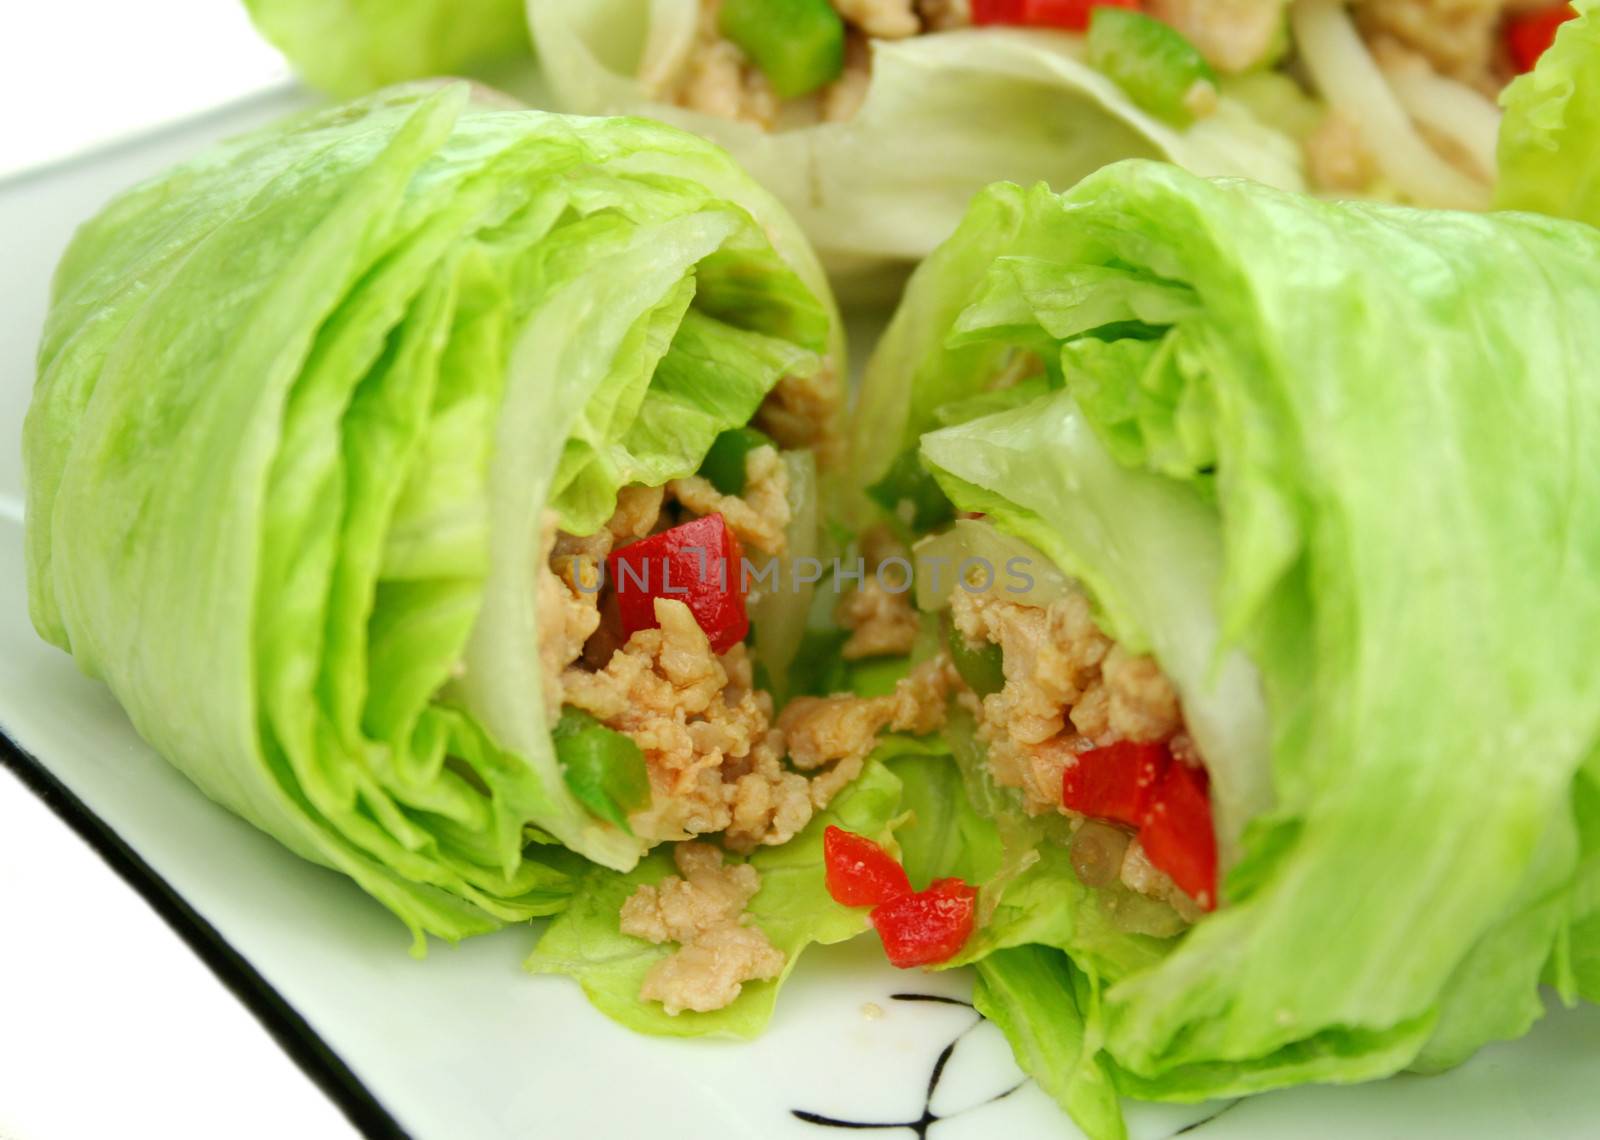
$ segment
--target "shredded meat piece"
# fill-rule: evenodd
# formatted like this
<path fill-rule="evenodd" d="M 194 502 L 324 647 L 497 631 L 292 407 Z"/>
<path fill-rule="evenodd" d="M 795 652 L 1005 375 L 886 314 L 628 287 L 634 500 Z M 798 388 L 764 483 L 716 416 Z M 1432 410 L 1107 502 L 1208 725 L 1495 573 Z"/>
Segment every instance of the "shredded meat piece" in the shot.
<path fill-rule="evenodd" d="M 1392 41 L 1425 57 L 1438 72 L 1495 95 L 1507 79 L 1499 64 L 1499 24 L 1509 5 L 1503 0 L 1357 0 L 1354 11 L 1359 29 L 1375 50 L 1381 50 L 1385 41 Z"/>
<path fill-rule="evenodd" d="M 673 481 L 668 490 L 684 507 L 699 516 L 721 513 L 727 525 L 743 544 L 768 554 L 781 555 L 787 551 L 787 526 L 791 520 L 788 473 L 776 449 L 764 445 L 751 451 L 746 458 L 746 486 L 743 496 L 722 495 L 707 478 L 696 475 Z"/>
<path fill-rule="evenodd" d="M 563 699 L 562 674 L 579 656 L 600 622 L 594 588 L 580 590 L 572 579 L 562 578 L 552 567 L 557 539 L 558 517 L 554 511 L 546 511 L 543 519 L 542 552 L 538 573 L 536 601 L 546 718 L 552 722 L 559 717 Z M 592 588 L 596 579 L 587 575 L 581 580 Z M 569 557 L 568 565 L 581 565 Z"/>
<path fill-rule="evenodd" d="M 624 902 L 621 914 L 621 932 L 657 943 L 672 941 L 687 944 L 700 934 L 721 925 L 736 923 L 760 885 L 757 869 L 746 864 L 725 865 L 721 851 L 709 844 L 687 841 L 674 848 L 674 861 L 681 875 L 667 877 L 657 886 L 642 885 Z"/>
<path fill-rule="evenodd" d="M 1321 124 L 1305 139 L 1303 147 L 1312 184 L 1318 188 L 1330 190 L 1362 190 L 1370 186 L 1376 175 L 1375 158 L 1366 147 L 1358 124 L 1339 112 L 1334 111 L 1325 116 Z"/>
<path fill-rule="evenodd" d="M 1168 875 L 1153 865 L 1136 837 L 1128 842 L 1119 870 L 1119 878 L 1124 885 L 1138 893 L 1167 902 L 1186 922 L 1195 923 L 1204 913 L 1197 903 L 1176 886 Z"/>
<path fill-rule="evenodd" d="M 920 625 L 909 590 L 891 591 L 878 581 L 876 570 L 893 558 L 909 559 L 909 550 L 886 525 L 878 524 L 865 530 L 859 539 L 863 569 L 867 577 L 862 585 L 844 597 L 836 609 L 836 620 L 852 633 L 841 652 L 847 660 L 908 653 L 912 649 Z M 890 581 L 898 584 L 899 578 L 890 577 Z"/>
<path fill-rule="evenodd" d="M 570 667 L 561 678 L 566 701 L 592 715 L 608 727 L 628 734 L 643 751 L 652 790 L 652 805 L 629 818 L 635 834 L 649 841 L 679 840 L 722 831 L 724 844 L 736 852 L 786 842 L 809 822 L 813 814 L 859 774 L 879 727 L 892 721 L 895 728 L 930 732 L 942 718 L 942 688 L 937 719 L 927 709 L 935 695 L 928 678 L 907 678 L 894 696 L 869 700 L 848 696 L 830 699 L 837 715 L 863 717 L 856 708 L 868 708 L 865 720 L 875 722 L 856 753 L 822 756 L 813 749 L 819 729 L 787 708 L 780 726 L 773 727 L 771 695 L 753 688 L 753 669 L 742 644 L 718 659 L 686 605 L 674 599 L 658 598 L 655 603 L 659 629 L 637 631 L 599 672 Z M 810 779 L 782 765 L 790 722 L 800 727 L 802 751 L 791 756 L 794 767 L 811 772 L 837 758 L 840 762 Z"/>
<path fill-rule="evenodd" d="M 1097 628 L 1084 595 L 1075 592 L 1045 608 L 1018 604 L 987 594 L 971 594 L 959 589 L 951 596 L 954 627 L 971 642 L 1001 645 L 1006 683 L 1001 690 L 976 703 L 980 737 L 988 748 L 990 767 L 998 783 L 1023 789 L 1029 810 L 1043 812 L 1060 808 L 1062 772 L 1077 753 L 1123 740 L 1154 741 L 1169 739 L 1182 730 L 1183 719 L 1176 691 L 1151 657 L 1130 654 L 1114 644 Z"/>
<path fill-rule="evenodd" d="M 752 751 L 750 768 L 735 778 L 731 786 L 730 805 L 731 820 L 724 834 L 724 843 L 737 852 L 752 850 L 757 846 L 784 842 L 799 832 L 809 821 L 813 812 L 812 787 L 805 777 L 782 768 L 783 735 L 775 728 Z M 733 769 L 725 767 L 725 776 L 733 775 Z"/>
<path fill-rule="evenodd" d="M 970 5 L 969 0 L 917 0 L 917 10 L 925 29 L 930 32 L 945 31 L 967 26 L 971 21 Z"/>
<path fill-rule="evenodd" d="M 1066 710 L 1076 703 L 1098 677 L 1100 666 L 1112 644 L 1095 626 L 1087 599 L 1076 592 L 1052 603 L 1047 609 L 1010 602 L 990 594 L 973 594 L 959 588 L 952 596 L 952 617 L 956 627 L 971 642 L 1000 644 L 1004 657 L 1005 688 L 984 700 L 985 718 L 1007 726 L 1008 735 L 1022 744 L 1038 744 L 1057 736 L 1066 725 Z"/>
<path fill-rule="evenodd" d="M 1069 714 L 1073 727 L 1098 747 L 1119 740 L 1154 742 L 1168 739 L 1182 727 L 1182 717 L 1176 691 L 1152 658 L 1128 653 L 1119 646 L 1113 646 L 1102 662 L 1100 679 L 1091 686 Z"/>
<path fill-rule="evenodd" d="M 791 450 L 810 449 L 815 453 L 819 467 L 830 470 L 840 459 L 842 440 L 836 428 L 843 392 L 838 373 L 830 361 L 825 360 L 817 370 L 805 376 L 793 375 L 784 377 L 768 394 L 754 419 L 755 425 L 771 437 L 783 448 Z"/>
<path fill-rule="evenodd" d="M 833 6 L 847 22 L 859 28 L 869 36 L 886 39 L 901 39 L 916 35 L 921 31 L 921 23 L 912 0 L 831 0 Z"/>
<path fill-rule="evenodd" d="M 801 771 L 811 771 L 831 763 L 833 767 L 810 781 L 813 803 L 820 811 L 838 791 L 855 779 L 875 745 L 877 734 L 885 728 L 924 735 L 942 726 L 946 717 L 948 696 L 953 685 L 953 668 L 943 654 L 919 665 L 897 683 L 894 693 L 873 699 L 844 695 L 796 698 L 781 713 L 779 723 L 788 743 L 791 762 Z"/>
<path fill-rule="evenodd" d="M 549 567 L 574 589 L 580 582 L 592 592 L 598 580 L 599 566 L 617 545 L 649 536 L 659 524 L 663 510 L 665 489 L 631 485 L 620 489 L 614 513 L 604 526 L 591 535 L 579 536 L 560 531 L 547 546 Z M 547 526 L 554 517 L 552 513 L 546 518 Z"/>
<path fill-rule="evenodd" d="M 609 728 L 630 735 L 644 754 L 652 792 L 651 806 L 629 818 L 635 834 L 652 843 L 720 832 L 727 849 L 742 852 L 786 842 L 807 824 L 815 811 L 858 775 L 871 740 L 859 760 L 807 777 L 785 765 L 785 733 L 773 723 L 772 696 L 755 688 L 752 663 L 743 644 L 718 657 L 687 606 L 677 599 L 658 598 L 654 605 L 659 628 L 639 631 L 622 644 L 612 622 L 601 623 L 615 596 L 599 587 L 600 564 L 615 545 L 642 538 L 663 526 L 664 490 L 629 487 L 620 492 L 616 513 L 592 536 L 557 534 L 555 514 L 547 516 L 537 594 L 544 698 L 552 722 L 566 703 L 589 713 Z M 751 546 L 774 545 L 770 534 L 755 534 L 755 517 L 773 515 L 764 525 L 779 532 L 788 520 L 787 477 L 775 450 L 758 447 L 748 458 L 746 499 L 720 495 L 685 479 L 670 490 L 690 510 L 718 510 Z M 897 719 L 913 721 L 918 714 L 902 710 Z M 840 702 L 866 703 L 848 696 Z"/>
<path fill-rule="evenodd" d="M 621 489 L 613 515 L 604 528 L 617 544 L 639 539 L 651 534 L 659 522 L 664 504 L 665 488 L 631 485 Z"/>
<path fill-rule="evenodd" d="M 751 666 L 742 644 L 719 659 L 686 605 L 674 599 L 657 598 L 654 609 L 661 628 L 637 631 L 599 672 L 569 668 L 562 679 L 567 702 L 590 713 L 608 727 L 628 734 L 644 752 L 653 794 L 651 806 L 629 819 L 635 833 L 648 840 L 670 840 L 727 830 L 735 821 L 735 804 L 740 805 L 741 830 L 728 836 L 731 845 L 784 842 L 810 818 L 796 806 L 808 801 L 804 779 L 782 769 L 768 739 L 772 711 L 771 696 L 751 688 Z"/>
<path fill-rule="evenodd" d="M 874 576 L 866 579 L 863 585 L 845 596 L 836 609 L 836 619 L 852 634 L 841 649 L 845 660 L 906 654 L 911 651 L 919 629 L 919 619 L 911 603 L 909 591 L 891 592 Z"/>
<path fill-rule="evenodd" d="M 701 0 L 700 20 L 696 44 L 691 52 L 683 80 L 675 95 L 675 101 L 683 107 L 729 120 L 750 122 L 767 129 L 772 127 L 778 115 L 778 99 L 765 75 L 747 59 L 738 47 L 721 36 L 718 20 L 722 0 Z"/>
<path fill-rule="evenodd" d="M 669 1015 L 675 1015 L 686 1009 L 702 1013 L 724 1008 L 738 997 L 746 980 L 769 980 L 780 975 L 786 957 L 754 926 L 725 926 L 709 932 L 653 966 L 639 989 L 641 1001 L 660 1001 Z"/>
<path fill-rule="evenodd" d="M 990 773 L 1000 785 L 1022 789 L 1026 809 L 1035 814 L 1062 811 L 1063 772 L 1081 753 L 1121 741 L 1166 742 L 1176 762 L 1201 765 L 1193 739 L 1186 733 L 1177 691 L 1152 658 L 1131 653 L 1107 638 L 1094 622 L 1086 598 L 1076 591 L 1042 609 L 956 588 L 951 597 L 953 625 L 970 643 L 998 643 L 1003 650 L 1005 686 L 981 700 L 968 690 L 957 697 L 977 718 L 979 739 L 986 747 Z M 1201 915 L 1198 905 L 1150 862 L 1140 845 L 1121 826 L 1074 816 L 1077 823 L 1070 854 L 1081 881 L 1090 886 L 1108 886 L 1118 881 L 1139 893 L 1168 903 L 1189 923 Z"/>
<path fill-rule="evenodd" d="M 1214 67 L 1226 73 L 1238 73 L 1255 66 L 1268 52 L 1281 32 L 1285 10 L 1280 0 L 1150 0 L 1144 7 L 1149 14 L 1171 25 L 1181 32 Z"/>
<path fill-rule="evenodd" d="M 825 122 L 841 122 L 853 119 L 864 102 L 870 85 L 871 67 L 871 47 L 866 37 L 858 33 L 851 33 L 846 42 L 844 68 L 839 78 L 825 88 L 822 94 L 822 117 Z"/>
<path fill-rule="evenodd" d="M 668 1014 L 675 1015 L 686 1009 L 703 1012 L 724 1008 L 739 996 L 744 981 L 774 979 L 782 970 L 786 957 L 743 912 L 761 885 L 758 872 L 748 864 L 725 865 L 721 851 L 704 843 L 681 843 L 673 853 L 680 875 L 669 876 L 657 885 L 641 885 L 621 906 L 620 932 L 658 944 L 670 941 L 679 943 L 680 949 L 651 967 L 640 989 L 641 1000 L 661 1002 Z"/>

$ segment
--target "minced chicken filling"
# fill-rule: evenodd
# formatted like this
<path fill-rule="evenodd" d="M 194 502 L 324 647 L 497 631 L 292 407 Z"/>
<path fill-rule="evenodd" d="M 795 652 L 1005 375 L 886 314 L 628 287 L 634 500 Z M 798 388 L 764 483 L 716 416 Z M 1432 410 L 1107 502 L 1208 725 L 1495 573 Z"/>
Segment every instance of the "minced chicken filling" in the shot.
<path fill-rule="evenodd" d="M 870 75 L 870 39 L 903 39 L 914 35 L 965 26 L 971 21 L 967 0 L 830 0 L 848 27 L 843 73 L 817 95 L 812 109 L 821 121 L 834 122 L 852 119 L 864 100 Z M 768 129 L 776 127 L 784 105 L 763 74 L 738 47 L 723 37 L 718 25 L 722 0 L 702 0 L 698 38 L 682 78 L 668 97 L 683 107 L 727 119 L 750 122 Z"/>
<path fill-rule="evenodd" d="M 955 30 L 972 24 L 968 0 L 830 0 L 847 25 L 844 71 L 816 95 L 785 102 L 774 93 L 764 74 L 717 27 L 722 0 L 702 0 L 698 39 L 682 76 L 663 96 L 689 109 L 774 130 L 791 122 L 838 122 L 853 118 L 866 98 L 871 69 L 871 42 Z M 1349 8 L 1366 49 L 1385 72 L 1417 68 L 1486 96 L 1488 108 L 1514 74 L 1501 38 L 1507 16 L 1551 6 L 1552 0 L 1351 0 Z M 1144 0 L 1143 11 L 1179 30 L 1221 75 L 1236 75 L 1259 67 L 1285 35 L 1285 7 L 1276 0 Z M 1367 190 L 1375 184 L 1376 166 L 1359 124 L 1331 110 L 1303 139 L 1308 176 L 1315 188 L 1333 191 Z M 1471 155 L 1423 125 L 1418 126 L 1444 159 L 1475 178 L 1488 178 Z"/>
<path fill-rule="evenodd" d="M 954 675 L 943 657 L 920 665 L 887 696 L 864 699 L 846 695 L 797 698 L 784 709 L 776 726 L 770 726 L 770 697 L 752 697 L 742 645 L 721 660 L 737 656 L 746 673 L 736 687 L 744 736 L 724 734 L 715 725 L 720 714 L 685 710 L 690 719 L 666 763 L 655 730 L 633 732 L 649 761 L 657 803 L 630 821 L 642 836 L 649 821 L 666 817 L 706 832 L 724 829 L 723 843 L 734 850 L 786 840 L 859 775 L 883 728 L 922 734 L 935 731 L 944 721 Z M 759 887 L 758 871 L 748 864 L 724 864 L 722 851 L 704 842 L 679 842 L 673 849 L 679 873 L 656 885 L 642 885 L 623 903 L 620 932 L 654 942 L 677 941 L 680 949 L 651 968 L 640 990 L 641 1000 L 661 1002 L 668 1013 L 721 1009 L 738 997 L 744 981 L 777 977 L 786 959 L 743 912 Z M 701 673 L 707 654 L 689 653 L 691 676 L 706 683 L 689 705 L 699 711 L 704 697 L 717 709 L 715 676 Z M 704 779 L 685 788 L 674 786 L 688 769 L 675 766 L 681 754 L 698 754 Z M 664 628 L 672 606 L 698 631 L 682 603 L 659 601 Z M 623 711 L 608 705 L 618 728 L 633 723 Z M 780 767 L 786 744 L 791 764 L 811 779 Z M 691 641 L 680 619 L 673 635 Z M 698 739 L 693 725 L 713 725 Z M 682 818 L 685 811 L 705 814 L 691 820 Z M 757 741 L 748 732 L 765 725 Z"/>
<path fill-rule="evenodd" d="M 553 516 L 547 521 L 546 558 L 539 571 L 538 596 L 547 710 L 553 720 L 565 704 L 587 712 L 608 728 L 630 735 L 645 755 L 653 803 L 629 819 L 636 834 L 651 843 L 719 833 L 730 851 L 785 843 L 859 773 L 880 729 L 926 731 L 942 717 L 949 686 L 942 664 L 926 665 L 901 682 L 893 696 L 867 699 L 848 696 L 796 699 L 776 717 L 771 695 L 755 686 L 752 661 L 743 643 L 718 656 L 685 603 L 669 597 L 655 599 L 658 628 L 637 631 L 621 645 L 602 618 L 609 588 L 596 590 L 602 561 L 612 548 L 672 524 L 674 511 L 719 512 L 748 547 L 779 555 L 788 514 L 784 471 L 772 448 L 758 448 L 748 456 L 746 495 L 725 497 L 697 476 L 661 488 L 625 488 L 612 519 L 594 535 L 575 537 L 557 532 Z"/>
<path fill-rule="evenodd" d="M 773 979 L 781 973 L 786 959 L 744 911 L 761 886 L 758 871 L 748 864 L 726 864 L 721 850 L 709 844 L 696 842 L 676 844 L 672 855 L 679 872 L 655 885 L 642 885 L 622 904 L 620 932 L 658 944 L 676 942 L 680 948 L 654 965 L 646 975 L 640 993 L 641 1000 L 661 1002 L 667 1014 L 675 1015 L 685 1010 L 705 1012 L 723 1008 L 739 997 L 744 981 Z"/>
<path fill-rule="evenodd" d="M 972 646 L 999 645 L 1003 655 L 1004 687 L 980 700 L 968 690 L 960 695 L 976 716 L 980 741 L 986 746 L 990 773 L 999 785 L 1020 789 L 1031 813 L 1062 812 L 1073 818 L 1075 829 L 1072 854 L 1075 866 L 1087 885 L 1102 886 L 1118 881 L 1140 894 L 1166 901 L 1189 921 L 1199 916 L 1199 908 L 1162 872 L 1151 865 L 1135 837 L 1117 827 L 1076 817 L 1062 806 L 1063 773 L 1079 753 L 1121 742 L 1168 742 L 1176 761 L 1198 765 L 1200 760 L 1187 734 L 1177 693 L 1152 658 L 1128 653 L 1098 629 L 1086 597 L 1076 591 L 1043 608 L 958 589 L 951 598 L 954 629 Z"/>
<path fill-rule="evenodd" d="M 806 374 L 785 376 L 766 396 L 752 423 L 785 450 L 809 450 L 815 457 L 819 468 L 826 470 L 835 467 L 841 459 L 843 437 L 836 429 L 838 414 L 843 397 L 843 389 L 838 372 L 826 358 L 817 369 Z"/>
<path fill-rule="evenodd" d="M 904 655 L 911 652 L 920 628 L 920 619 L 912 603 L 909 588 L 896 590 L 889 586 L 901 584 L 892 578 L 887 583 L 877 571 L 890 558 L 907 559 L 909 551 L 886 526 L 878 525 L 863 533 L 860 544 L 864 580 L 858 587 L 844 594 L 835 611 L 835 619 L 850 635 L 840 651 L 845 660 L 854 661 L 874 657 Z"/>

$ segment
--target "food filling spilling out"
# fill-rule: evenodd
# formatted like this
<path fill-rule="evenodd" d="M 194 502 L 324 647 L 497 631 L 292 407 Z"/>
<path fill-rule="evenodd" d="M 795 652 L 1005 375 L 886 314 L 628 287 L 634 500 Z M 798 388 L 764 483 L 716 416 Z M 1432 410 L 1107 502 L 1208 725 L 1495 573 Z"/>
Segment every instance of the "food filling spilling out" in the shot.
<path fill-rule="evenodd" d="M 836 616 L 849 633 L 846 658 L 911 653 L 933 615 L 919 612 L 912 600 L 939 611 L 936 656 L 923 669 L 942 668 L 954 704 L 971 715 L 988 776 L 997 786 L 1016 790 L 1027 814 L 1064 816 L 1072 864 L 1081 883 L 1092 888 L 1118 887 L 1166 905 L 1156 912 L 1136 907 L 1117 921 L 1145 933 L 1170 934 L 1217 906 L 1218 861 L 1207 769 L 1186 726 L 1178 693 L 1152 657 L 1129 652 L 1102 631 L 1084 592 L 1052 570 L 1048 589 L 1012 594 L 993 577 L 980 584 L 944 579 L 944 591 L 897 590 L 891 576 L 872 575 L 871 567 L 900 559 L 924 572 L 936 562 L 954 568 L 970 556 L 997 566 L 1026 551 L 1026 565 L 1045 566 L 1043 557 L 1025 546 L 992 546 L 998 535 L 986 522 L 969 518 L 912 551 L 883 528 L 866 532 L 861 543 L 867 580 L 839 604 Z M 931 496 L 892 472 L 883 484 L 904 522 L 919 530 L 917 514 L 936 510 Z M 890 944 L 877 910 L 873 922 Z"/>
<path fill-rule="evenodd" d="M 793 589 L 793 582 L 764 580 L 746 568 L 788 554 L 795 514 L 780 439 L 826 454 L 827 394 L 810 379 L 779 385 L 755 420 L 769 430 L 737 429 L 720 436 L 698 473 L 657 487 L 625 486 L 608 523 L 588 536 L 563 532 L 554 513 L 547 515 L 538 581 L 538 613 L 547 710 L 567 786 L 592 813 L 652 844 L 673 841 L 680 875 L 637 893 L 624 913 L 625 932 L 681 946 L 650 975 L 643 996 L 673 1011 L 719 1009 L 737 996 L 741 982 L 773 976 L 784 957 L 738 916 L 759 885 L 754 867 L 721 863 L 721 850 L 688 840 L 715 836 L 722 850 L 739 855 L 789 841 L 860 773 L 882 730 L 931 733 L 943 722 L 952 676 L 941 661 L 916 668 L 886 696 L 799 696 L 779 708 L 757 679 L 750 610 L 763 588 Z"/>
<path fill-rule="evenodd" d="M 961 698 L 975 716 L 993 780 L 1002 786 L 1021 790 L 1030 813 L 1061 812 L 1072 822 L 1071 855 L 1076 874 L 1086 886 L 1103 887 L 1118 882 L 1138 893 L 1166 902 L 1191 923 L 1216 903 L 1217 860 L 1206 770 L 1185 725 L 1177 692 L 1152 658 L 1128 653 L 1099 630 L 1086 597 L 1075 590 L 1043 607 L 957 588 L 950 601 L 952 651 L 969 682 Z"/>
<path fill-rule="evenodd" d="M 1035 28 L 1068 33 L 1070 50 L 1119 84 L 1139 107 L 1181 129 L 1216 112 L 1221 96 L 1230 95 L 1301 142 L 1310 185 L 1321 191 L 1416 197 L 1429 191 L 1467 205 L 1492 184 L 1497 95 L 1516 74 L 1530 70 L 1573 8 L 1546 0 L 1305 0 L 1290 6 L 1278 0 L 781 0 L 702 0 L 697 39 L 683 64 L 665 75 L 644 77 L 654 94 L 689 109 L 771 130 L 852 119 L 869 92 L 873 43 L 985 27 Z"/>
<path fill-rule="evenodd" d="M 910 533 L 939 533 L 913 552 L 888 524 L 867 529 L 859 540 L 862 572 L 833 606 L 845 661 L 909 657 L 913 663 L 883 695 L 801 694 L 780 704 L 763 683 L 750 609 L 771 586 L 749 568 L 791 554 L 797 519 L 787 451 L 767 432 L 748 426 L 719 436 L 697 473 L 656 487 L 625 486 L 609 521 L 591 535 L 573 535 L 548 516 L 537 588 L 547 708 L 567 786 L 594 814 L 652 844 L 673 843 L 677 874 L 635 891 L 622 912 L 622 932 L 677 947 L 648 974 L 640 994 L 671 1012 L 722 1009 L 746 982 L 776 977 L 785 960 L 744 911 L 761 883 L 744 855 L 792 839 L 860 774 L 884 730 L 920 735 L 942 730 L 956 707 L 970 715 L 991 781 L 1016 792 L 1027 814 L 1064 816 L 1072 866 L 1084 886 L 1116 889 L 1163 904 L 1169 934 L 1217 906 L 1217 856 L 1207 771 L 1187 728 L 1177 691 L 1152 658 L 1129 652 L 1102 631 L 1084 592 L 1050 568 L 1050 588 L 1017 594 L 956 579 L 932 586 L 884 570 L 894 563 L 914 568 L 941 543 L 952 565 L 1004 538 L 981 518 L 958 519 L 921 467 L 897 469 L 871 491 Z M 843 905 L 867 907 L 892 962 L 904 966 L 936 964 L 957 955 L 975 923 L 976 889 L 952 878 L 913 892 L 892 856 L 867 839 L 830 829 L 826 846 L 830 890 Z M 780 386 L 755 420 L 791 441 L 825 452 L 827 401 Z M 1006 547 L 985 552 L 1007 566 Z"/>

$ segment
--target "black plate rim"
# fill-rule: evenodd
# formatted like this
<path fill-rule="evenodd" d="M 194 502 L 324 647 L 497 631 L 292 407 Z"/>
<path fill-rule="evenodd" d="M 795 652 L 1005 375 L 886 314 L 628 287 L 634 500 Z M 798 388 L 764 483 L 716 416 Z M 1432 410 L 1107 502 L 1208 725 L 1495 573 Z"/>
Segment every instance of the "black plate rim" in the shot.
<path fill-rule="evenodd" d="M 214 975 L 253 1016 L 288 1057 L 334 1103 L 354 1128 L 369 1140 L 408 1140 L 407 1132 L 302 1015 L 184 896 L 35 756 L 0 729 L 0 766 L 14 773 L 24 788 L 36 796 L 148 904 Z"/>

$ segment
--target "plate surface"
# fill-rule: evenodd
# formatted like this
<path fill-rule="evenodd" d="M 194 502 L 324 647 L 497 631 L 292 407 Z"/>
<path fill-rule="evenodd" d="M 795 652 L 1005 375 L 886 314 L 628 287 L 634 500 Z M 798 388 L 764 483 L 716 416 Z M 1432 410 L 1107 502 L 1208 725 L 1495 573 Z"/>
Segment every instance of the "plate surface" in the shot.
<path fill-rule="evenodd" d="M 174 922 L 209 925 L 223 945 L 213 967 L 253 970 L 284 1004 L 287 1018 L 325 1043 L 338 1060 L 318 1062 L 314 1040 L 298 1056 L 326 1081 L 340 1063 L 399 1127 L 419 1138 L 742 1136 L 820 1138 L 842 1126 L 946 1140 L 1072 1136 L 1076 1132 L 1045 1095 L 1019 1075 L 997 1031 L 966 1006 L 970 977 L 897 972 L 886 966 L 871 938 L 808 953 L 783 995 L 770 1033 L 752 1044 L 663 1041 L 636 1036 L 600 1017 L 565 978 L 527 976 L 518 968 L 536 933 L 521 927 L 412 960 L 404 929 L 345 879 L 297 859 L 205 798 L 139 740 L 109 694 L 36 638 L 27 620 L 22 555 L 20 464 L 16 452 L 49 273 L 73 226 L 116 190 L 219 137 L 242 130 L 295 104 L 287 96 L 251 105 L 150 141 L 0 188 L 0 229 L 11 252 L 0 295 L 0 518 L 0 728 L 28 759 L 64 786 L 178 897 Z M 1239 1102 L 1180 1107 L 1132 1106 L 1129 1125 L 1135 1137 L 1165 1137 L 1194 1126 L 1214 1137 L 1589 1137 L 1600 1114 L 1600 1007 L 1555 1011 L 1521 1042 L 1493 1047 L 1455 1073 L 1341 1089 L 1300 1089 Z"/>

